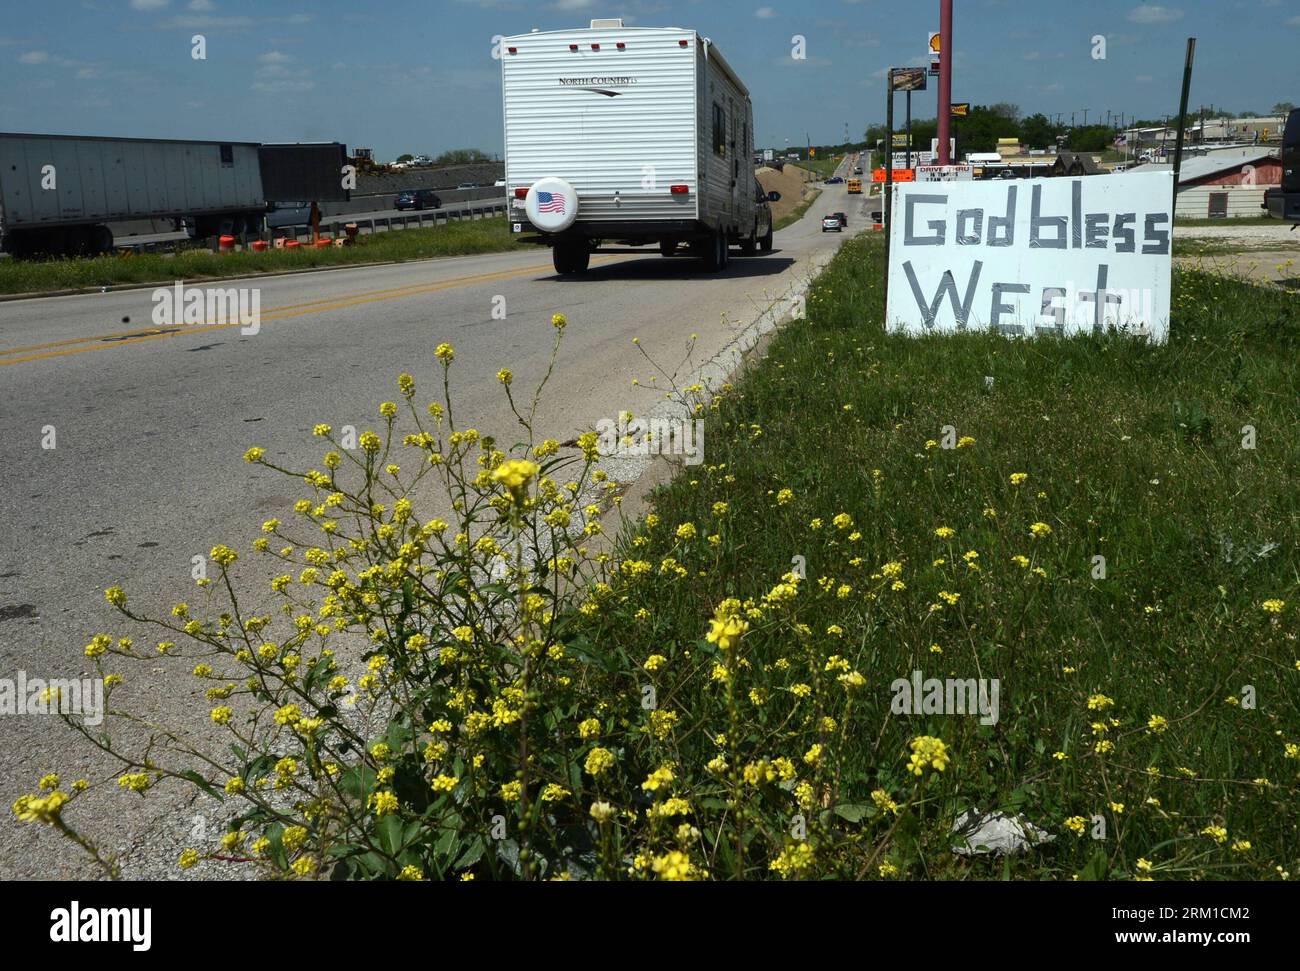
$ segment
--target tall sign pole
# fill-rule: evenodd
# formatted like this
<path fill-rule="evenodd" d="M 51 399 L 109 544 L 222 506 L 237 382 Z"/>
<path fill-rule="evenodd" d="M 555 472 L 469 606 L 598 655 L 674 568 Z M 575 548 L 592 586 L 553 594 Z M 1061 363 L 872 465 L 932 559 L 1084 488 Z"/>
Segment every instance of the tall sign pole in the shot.
<path fill-rule="evenodd" d="M 940 0 L 941 11 L 940 28 L 941 39 L 938 108 L 938 135 L 939 165 L 952 165 L 950 146 L 952 66 L 953 0 Z"/>
<path fill-rule="evenodd" d="M 905 149 L 906 153 L 906 169 L 912 169 L 912 114 L 911 110 L 912 102 L 912 90 L 909 88 L 906 93 L 906 124 L 905 122 L 907 144 Z"/>
<path fill-rule="evenodd" d="M 1184 124 L 1187 113 L 1196 42 L 1195 37 L 1188 38 L 1185 66 L 1181 92 L 1180 107 L 1175 148 L 1173 197 L 1170 216 L 1171 222 L 1176 218 L 1176 208 L 1184 142 Z"/>
<path fill-rule="evenodd" d="M 885 307 L 888 308 L 888 288 L 890 257 L 890 245 L 892 204 L 894 105 L 894 70 L 889 68 L 886 72 L 887 90 L 887 114 L 884 158 L 885 180 L 881 187 L 884 218 L 885 248 L 884 273 L 884 293 Z M 884 324 L 887 330 L 887 319 Z"/>

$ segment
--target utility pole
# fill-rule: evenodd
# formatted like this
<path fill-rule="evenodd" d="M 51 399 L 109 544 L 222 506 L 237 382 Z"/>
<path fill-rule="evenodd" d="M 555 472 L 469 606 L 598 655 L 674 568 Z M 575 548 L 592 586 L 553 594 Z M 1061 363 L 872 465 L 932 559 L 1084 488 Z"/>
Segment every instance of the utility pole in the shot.
<path fill-rule="evenodd" d="M 1083 123 L 1084 127 L 1087 127 L 1088 122 L 1087 121 L 1088 117 L 1089 109 L 1083 109 L 1084 118 Z"/>
<path fill-rule="evenodd" d="M 1180 111 L 1173 172 L 1173 193 L 1171 203 L 1170 224 L 1172 225 L 1176 216 L 1177 198 L 1183 151 L 1184 137 L 1184 123 L 1186 116 L 1195 53 L 1196 39 L 1192 37 L 1187 40 L 1187 50 L 1180 102 Z"/>
<path fill-rule="evenodd" d="M 938 109 L 938 165 L 948 165 L 952 162 L 950 148 L 953 39 L 953 0 L 940 0 L 940 30 L 941 40 Z"/>

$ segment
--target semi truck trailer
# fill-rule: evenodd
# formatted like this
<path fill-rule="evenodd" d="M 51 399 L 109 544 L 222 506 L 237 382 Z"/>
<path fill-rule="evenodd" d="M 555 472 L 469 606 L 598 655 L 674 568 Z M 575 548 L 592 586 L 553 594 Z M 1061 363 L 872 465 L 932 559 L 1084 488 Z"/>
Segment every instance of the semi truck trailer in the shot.
<path fill-rule="evenodd" d="M 687 28 L 626 28 L 620 19 L 591 21 L 590 28 L 527 33 L 500 41 L 504 108 L 505 173 L 512 231 L 523 241 L 551 246 L 557 274 L 584 273 L 591 253 L 606 244 L 658 245 L 662 254 L 671 256 L 682 243 L 691 246 L 711 271 L 725 267 L 732 243 L 748 255 L 773 247 L 769 198 L 757 185 L 753 164 L 753 116 L 749 91 L 710 40 Z"/>
<path fill-rule="evenodd" d="M 338 143 L 295 145 L 0 133 L 0 249 L 16 256 L 96 254 L 111 251 L 114 244 L 110 223 L 132 220 L 173 220 L 178 229 L 188 222 L 198 237 L 261 231 L 267 207 L 279 199 L 348 200 L 341 171 L 346 159 L 346 147 Z"/>

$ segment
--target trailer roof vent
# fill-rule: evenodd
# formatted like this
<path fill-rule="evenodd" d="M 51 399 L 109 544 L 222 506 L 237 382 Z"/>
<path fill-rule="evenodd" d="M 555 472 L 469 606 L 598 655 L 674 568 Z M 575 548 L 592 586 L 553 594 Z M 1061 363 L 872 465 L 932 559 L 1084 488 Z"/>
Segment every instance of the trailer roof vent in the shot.
<path fill-rule="evenodd" d="M 620 18 L 608 18 L 604 19 L 592 19 L 590 22 L 590 29 L 619 29 L 624 27 L 624 21 Z"/>

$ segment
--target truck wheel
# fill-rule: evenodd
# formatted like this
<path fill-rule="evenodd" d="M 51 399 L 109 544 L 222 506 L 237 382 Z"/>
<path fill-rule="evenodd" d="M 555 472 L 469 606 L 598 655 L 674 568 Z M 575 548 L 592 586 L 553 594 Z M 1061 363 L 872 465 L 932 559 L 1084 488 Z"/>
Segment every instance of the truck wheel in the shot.
<path fill-rule="evenodd" d="M 714 232 L 705 243 L 704 261 L 706 271 L 711 273 L 723 270 L 727 264 L 728 252 L 728 244 L 725 234 L 721 232 Z"/>
<path fill-rule="evenodd" d="M 590 251 L 584 242 L 574 243 L 558 244 L 553 247 L 553 264 L 558 275 L 569 275 L 585 273 L 588 269 L 590 257 Z"/>
<path fill-rule="evenodd" d="M 95 250 L 94 233 L 92 227 L 83 227 L 79 226 L 70 228 L 67 232 L 64 251 L 68 255 L 75 257 L 82 257 L 93 254 Z"/>
<path fill-rule="evenodd" d="M 678 242 L 674 240 L 662 240 L 659 245 L 661 256 L 666 257 L 671 257 L 676 254 L 678 247 Z"/>
<path fill-rule="evenodd" d="M 99 225 L 93 228 L 93 252 L 100 254 L 107 254 L 113 252 L 114 248 L 114 239 L 111 231 L 107 226 Z"/>
<path fill-rule="evenodd" d="M 767 253 L 771 252 L 773 245 L 773 227 L 771 222 L 769 222 L 768 230 L 764 236 L 759 239 L 759 246 L 762 252 Z"/>

